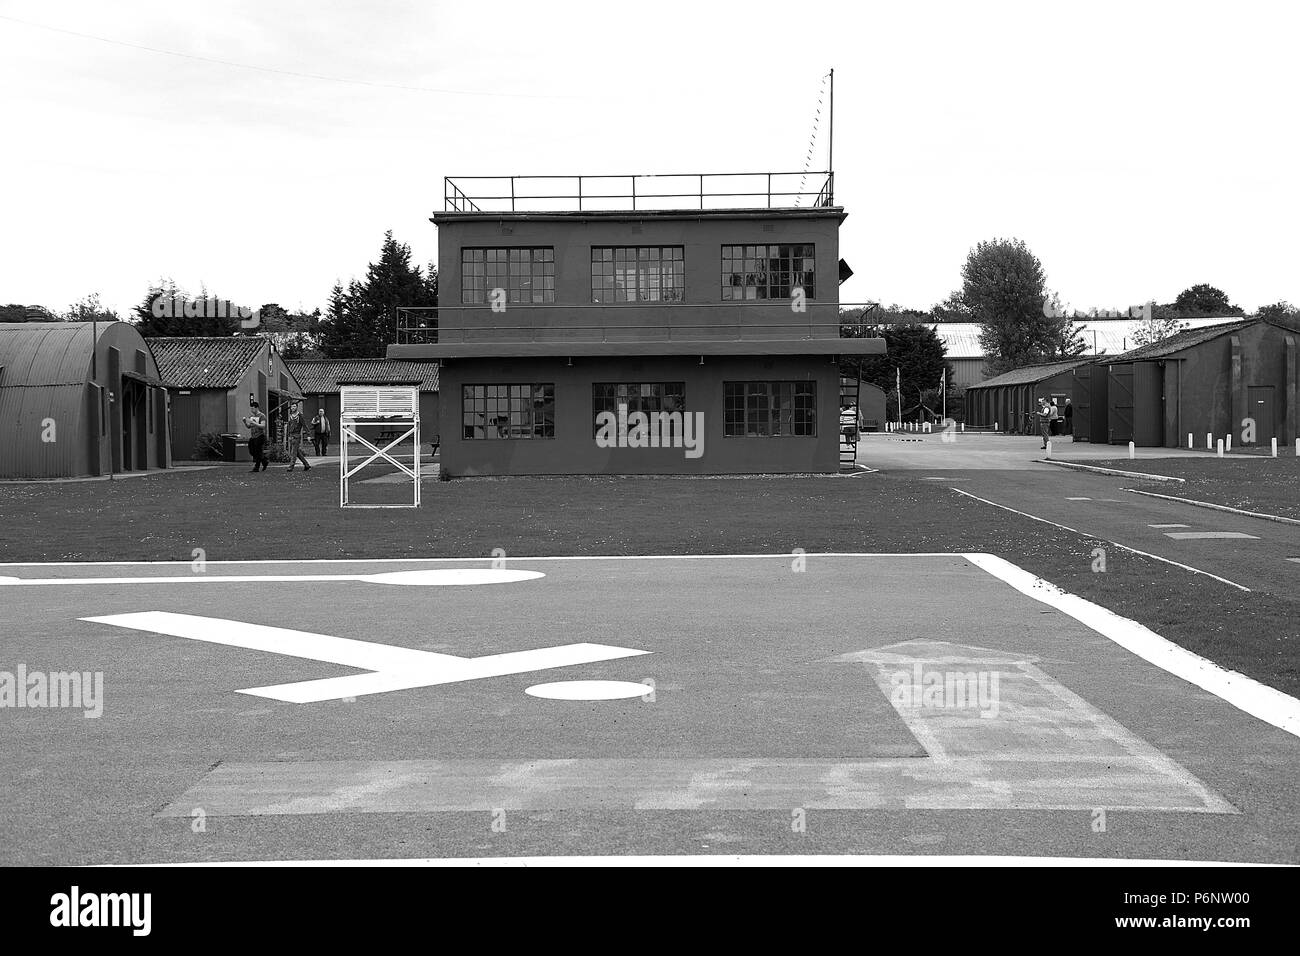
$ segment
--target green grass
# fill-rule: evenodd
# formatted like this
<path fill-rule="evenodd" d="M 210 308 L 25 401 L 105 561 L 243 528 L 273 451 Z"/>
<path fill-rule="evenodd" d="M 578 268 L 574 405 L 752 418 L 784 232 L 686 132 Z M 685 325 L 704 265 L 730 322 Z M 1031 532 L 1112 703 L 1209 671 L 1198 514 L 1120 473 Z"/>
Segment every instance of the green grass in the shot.
<path fill-rule="evenodd" d="M 0 561 L 189 560 L 200 547 L 208 560 L 296 558 L 489 557 L 495 547 L 517 556 L 664 554 L 812 552 L 994 552 L 1072 592 L 1140 621 L 1172 641 L 1293 694 L 1300 691 L 1296 604 L 1271 595 L 1247 594 L 1148 558 L 1109 549 L 1106 573 L 1093 573 L 1093 552 L 1102 542 L 1024 519 L 955 494 L 942 485 L 882 474 L 833 478 L 670 479 L 605 477 L 481 479 L 425 482 L 421 509 L 340 511 L 336 466 L 287 473 L 282 466 L 256 476 L 241 466 L 174 472 L 112 482 L 4 485 L 0 505 Z M 827 595 L 845 608 L 845 627 L 869 630 L 872 622 L 855 618 L 853 600 Z M 918 591 L 917 598 L 941 599 L 943 594 Z"/>
<path fill-rule="evenodd" d="M 1300 519 L 1300 459 L 1293 456 L 1275 458 L 1233 454 L 1222 458 L 1153 459 L 1094 461 L 1087 464 L 1186 479 L 1184 484 L 1155 482 L 1143 483 L 1143 489 L 1278 516 Z"/>

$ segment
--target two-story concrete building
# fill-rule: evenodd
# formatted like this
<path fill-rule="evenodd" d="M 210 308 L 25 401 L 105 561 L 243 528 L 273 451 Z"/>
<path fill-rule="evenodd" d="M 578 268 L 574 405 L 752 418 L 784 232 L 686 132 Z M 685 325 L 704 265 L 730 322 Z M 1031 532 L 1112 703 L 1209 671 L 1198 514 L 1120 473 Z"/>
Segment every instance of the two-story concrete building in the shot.
<path fill-rule="evenodd" d="M 837 299 L 842 266 L 837 233 L 847 214 L 833 203 L 830 175 L 819 193 L 805 196 L 771 185 L 773 173 L 756 177 L 693 177 L 574 177 L 540 195 L 532 179 L 514 178 L 475 184 L 448 178 L 446 208 L 431 218 L 438 228 L 440 287 L 436 332 L 389 346 L 389 358 L 440 361 L 442 469 L 450 475 L 836 472 L 840 468 L 840 409 L 857 398 L 841 396 L 840 360 L 884 352 L 883 339 L 841 337 Z M 685 179 L 690 192 L 670 192 Z"/>

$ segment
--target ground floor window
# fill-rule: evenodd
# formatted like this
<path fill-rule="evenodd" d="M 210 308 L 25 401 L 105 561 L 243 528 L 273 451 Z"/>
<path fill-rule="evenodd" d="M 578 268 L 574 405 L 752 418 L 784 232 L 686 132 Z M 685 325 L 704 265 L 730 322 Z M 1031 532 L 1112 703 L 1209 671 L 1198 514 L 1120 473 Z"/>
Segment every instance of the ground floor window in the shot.
<path fill-rule="evenodd" d="M 463 438 L 469 440 L 555 438 L 555 400 L 553 383 L 532 383 L 534 384 L 463 385 L 462 391 Z"/>
<path fill-rule="evenodd" d="M 724 397 L 725 435 L 729 437 L 815 437 L 817 433 L 816 412 L 816 383 L 812 381 L 779 381 L 775 382 L 724 382 Z"/>
<path fill-rule="evenodd" d="M 597 419 L 601 412 L 610 412 L 617 416 L 621 405 L 626 407 L 626 413 L 684 412 L 685 408 L 685 386 L 683 382 L 657 383 L 593 383 L 593 428 L 598 431 Z"/>

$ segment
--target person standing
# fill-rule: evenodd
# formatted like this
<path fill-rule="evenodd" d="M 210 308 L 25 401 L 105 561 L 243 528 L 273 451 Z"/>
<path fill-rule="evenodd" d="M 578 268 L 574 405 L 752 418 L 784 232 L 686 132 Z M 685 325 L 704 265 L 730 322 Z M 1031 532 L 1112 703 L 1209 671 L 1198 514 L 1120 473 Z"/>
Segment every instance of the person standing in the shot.
<path fill-rule="evenodd" d="M 302 453 L 301 447 L 304 430 L 304 424 L 300 402 L 294 402 L 286 424 L 286 433 L 290 463 L 288 470 L 293 471 L 297 461 L 301 461 L 304 467 L 304 471 L 310 470 L 311 466 Z"/>
<path fill-rule="evenodd" d="M 243 425 L 249 429 L 248 449 L 254 464 L 253 473 L 269 468 L 269 461 L 265 452 L 267 421 L 266 417 L 260 410 L 259 402 L 254 398 L 250 398 L 250 414 L 242 419 Z"/>
<path fill-rule="evenodd" d="M 330 433 L 330 424 L 324 408 L 319 408 L 317 416 L 312 420 L 313 438 L 319 456 L 324 456 L 327 452 Z"/>
<path fill-rule="evenodd" d="M 1050 430 L 1052 418 L 1052 410 L 1051 406 L 1046 398 L 1039 399 L 1039 409 L 1037 415 L 1039 430 L 1043 442 L 1042 449 L 1046 450 L 1050 437 Z"/>
<path fill-rule="evenodd" d="M 1064 412 L 1065 424 L 1065 434 L 1073 436 L 1073 408 L 1071 399 L 1067 398 L 1065 402 Z"/>

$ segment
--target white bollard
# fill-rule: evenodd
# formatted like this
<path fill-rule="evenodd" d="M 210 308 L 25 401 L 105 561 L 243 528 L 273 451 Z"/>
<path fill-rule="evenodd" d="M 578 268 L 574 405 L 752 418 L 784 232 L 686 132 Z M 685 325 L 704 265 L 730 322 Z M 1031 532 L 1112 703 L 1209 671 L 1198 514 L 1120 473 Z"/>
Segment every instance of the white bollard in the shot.
<path fill-rule="evenodd" d="M 1219 439 L 1217 443 L 1217 449 L 1218 457 L 1222 458 L 1224 455 L 1224 443 L 1223 439 Z"/>
<path fill-rule="evenodd" d="M 1209 451 L 1213 450 L 1213 438 L 1212 434 L 1207 433 L 1206 450 Z"/>
<path fill-rule="evenodd" d="M 1300 458 L 1300 438 L 1296 438 L 1296 456 Z"/>
<path fill-rule="evenodd" d="M 961 433 L 964 433 L 964 422 L 960 423 L 959 429 Z"/>
<path fill-rule="evenodd" d="M 1271 440 L 1271 456 L 1274 458 L 1278 457 L 1277 439 L 1274 436 Z"/>
<path fill-rule="evenodd" d="M 1046 453 L 1045 457 L 1050 459 L 1052 455 L 1052 442 L 1049 440 L 1046 445 Z"/>
<path fill-rule="evenodd" d="M 995 432 L 999 431 L 999 422 L 995 421 L 993 430 Z M 1300 449 L 1300 439 L 1297 442 L 1297 448 Z"/>
<path fill-rule="evenodd" d="M 1128 444 L 1129 459 L 1135 459 L 1135 444 L 1132 440 Z"/>
<path fill-rule="evenodd" d="M 1226 436 L 1226 450 L 1230 452 L 1232 447 L 1232 434 L 1228 433 Z"/>
<path fill-rule="evenodd" d="M 1187 438 L 1189 450 L 1192 450 L 1194 446 L 1193 434 L 1189 432 Z"/>

